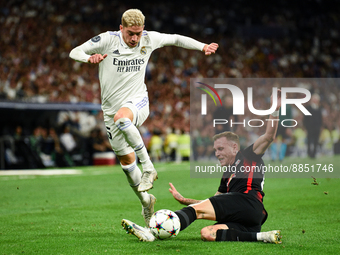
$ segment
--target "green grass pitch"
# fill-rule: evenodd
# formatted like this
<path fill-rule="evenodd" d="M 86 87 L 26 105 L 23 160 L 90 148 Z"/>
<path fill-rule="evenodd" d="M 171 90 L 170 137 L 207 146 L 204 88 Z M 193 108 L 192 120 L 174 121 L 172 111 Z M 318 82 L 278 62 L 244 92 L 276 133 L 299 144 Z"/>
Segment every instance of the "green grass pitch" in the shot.
<path fill-rule="evenodd" d="M 277 229 L 282 230 L 283 244 L 268 244 L 260 242 L 223 242 L 213 243 L 200 241 L 200 229 L 215 222 L 201 220 L 195 222 L 176 238 L 148 243 L 139 242 L 137 238 L 126 234 L 120 224 L 123 217 L 142 225 L 141 206 L 137 198 L 127 183 L 126 178 L 119 166 L 104 167 L 80 167 L 74 169 L 81 170 L 83 174 L 71 175 L 33 176 L 0 176 L 0 254 L 335 254 L 339 254 L 340 218 L 340 179 L 317 179 L 318 185 L 312 185 L 313 178 L 302 178 L 283 179 L 267 178 L 264 185 L 265 196 L 264 203 L 269 215 L 267 222 L 262 226 L 262 232 Z M 177 210 L 183 207 L 172 198 L 168 190 L 170 181 L 186 197 L 201 199 L 207 198 L 215 193 L 219 184 L 219 179 L 190 179 L 189 163 L 173 164 L 163 164 L 155 164 L 159 172 L 159 178 L 150 192 L 157 197 L 156 210 L 163 209 Z M 308 159 L 299 159 L 304 164 Z M 334 161 L 339 162 L 338 156 Z"/>

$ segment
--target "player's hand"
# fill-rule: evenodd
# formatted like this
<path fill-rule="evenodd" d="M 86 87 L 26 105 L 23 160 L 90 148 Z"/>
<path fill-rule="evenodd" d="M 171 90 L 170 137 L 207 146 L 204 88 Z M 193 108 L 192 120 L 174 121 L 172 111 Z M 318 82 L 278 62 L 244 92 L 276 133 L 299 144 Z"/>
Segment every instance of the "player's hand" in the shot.
<path fill-rule="evenodd" d="M 107 56 L 107 54 L 103 55 L 99 54 L 95 54 L 93 55 L 88 59 L 88 63 L 97 64 L 104 60 Z"/>
<path fill-rule="evenodd" d="M 277 91 L 277 106 L 275 110 L 276 111 L 278 111 L 280 109 L 281 105 L 281 91 L 279 88 Z M 271 106 L 273 103 L 273 95 L 271 95 Z"/>
<path fill-rule="evenodd" d="M 209 55 L 214 54 L 219 46 L 217 43 L 212 43 L 208 45 L 205 45 L 203 49 L 203 50 L 205 53 L 205 55 Z"/>
<path fill-rule="evenodd" d="M 172 183 L 169 183 L 170 187 L 169 190 L 170 192 L 177 201 L 182 204 L 183 203 L 185 198 L 178 192 Z"/>

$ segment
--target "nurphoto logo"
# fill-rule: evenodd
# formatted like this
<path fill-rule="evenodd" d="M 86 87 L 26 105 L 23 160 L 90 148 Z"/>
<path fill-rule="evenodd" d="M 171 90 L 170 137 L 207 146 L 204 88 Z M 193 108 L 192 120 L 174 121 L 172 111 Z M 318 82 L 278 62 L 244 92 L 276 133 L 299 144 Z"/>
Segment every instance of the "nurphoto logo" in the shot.
<path fill-rule="evenodd" d="M 281 115 L 286 116 L 287 104 L 294 105 L 305 115 L 311 115 L 311 113 L 307 110 L 303 104 L 308 102 L 311 98 L 311 94 L 310 91 L 304 88 L 292 87 L 280 87 L 281 93 Z M 222 105 L 221 99 L 216 89 L 228 89 L 231 93 L 233 100 L 233 115 L 244 115 L 245 113 L 244 94 L 240 88 L 234 85 L 228 84 L 214 84 L 214 87 L 207 84 L 201 82 L 197 82 L 197 83 L 205 86 L 211 90 L 215 94 Z M 277 86 L 272 88 L 272 93 L 273 97 L 272 104 L 270 108 L 265 110 L 255 109 L 253 101 L 253 87 L 247 87 L 247 102 L 248 110 L 255 115 L 262 116 L 269 115 L 274 112 L 278 104 L 277 96 L 278 90 Z M 201 96 L 201 115 L 207 115 L 207 95 L 208 94 L 211 97 L 216 105 L 217 105 L 216 101 L 212 93 L 208 90 L 204 88 L 197 87 L 207 93 L 207 94 L 203 94 Z M 260 119 L 251 119 L 247 122 L 249 127 L 260 127 L 264 125 L 264 121 Z M 281 121 L 281 125 L 285 127 L 294 127 L 298 124 L 296 120 L 292 119 L 286 119 Z M 214 127 L 219 124 L 223 125 L 229 122 L 227 119 L 213 119 L 213 125 Z M 302 95 L 298 98 L 287 98 L 288 93 L 297 93 Z M 235 122 L 230 124 L 241 124 L 246 125 L 246 121 L 244 118 L 243 122 Z M 251 125 L 255 122 L 260 122 L 260 125 Z M 290 125 L 285 124 L 287 122 L 294 123 Z M 273 121 L 279 121 L 277 120 L 270 120 Z M 270 121 L 267 118 L 266 121 Z"/>

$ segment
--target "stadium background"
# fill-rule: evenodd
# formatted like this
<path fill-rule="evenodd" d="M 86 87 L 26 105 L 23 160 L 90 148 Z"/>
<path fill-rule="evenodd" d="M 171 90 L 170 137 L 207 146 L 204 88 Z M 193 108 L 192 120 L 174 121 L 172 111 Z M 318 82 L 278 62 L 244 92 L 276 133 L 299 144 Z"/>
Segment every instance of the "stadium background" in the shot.
<path fill-rule="evenodd" d="M 206 43 L 217 42 L 220 46 L 216 54 L 206 58 L 203 53 L 172 47 L 165 47 L 154 52 L 147 68 L 146 79 L 150 100 L 150 116 L 141 130 L 147 146 L 155 144 L 152 155 L 155 160 L 176 160 L 169 147 L 160 154 L 159 149 L 172 143 L 166 141 L 168 134 L 176 133 L 175 141 L 182 133 L 184 146 L 188 141 L 187 134 L 190 124 L 190 78 L 222 78 L 226 77 L 245 78 L 251 77 L 266 78 L 298 77 L 305 78 L 338 78 L 340 74 L 339 9 L 340 1 L 276 1 L 274 6 L 248 0 L 201 3 L 196 3 L 194 8 L 189 2 L 184 6 L 177 0 L 164 3 L 146 1 L 131 6 L 118 1 L 8 1 L 0 5 L 0 103 L 1 168 L 33 168 L 47 166 L 63 166 L 92 164 L 92 154 L 97 151 L 109 151 L 101 113 L 99 109 L 100 97 L 97 67 L 72 61 L 68 56 L 71 49 L 103 31 L 118 30 L 122 13 L 129 8 L 140 8 L 146 16 L 145 29 L 186 35 Z M 324 129 L 324 140 L 320 140 L 320 148 L 329 148 L 322 153 L 332 154 L 339 139 L 339 85 L 328 89 L 318 85 L 310 91 L 320 94 L 323 111 Z M 183 150 L 177 159 L 188 159 L 188 150 Z M 60 141 L 73 139 L 76 143 L 69 145 Z M 261 98 L 258 93 L 253 98 Z M 31 155 L 29 159 L 23 155 Z"/>

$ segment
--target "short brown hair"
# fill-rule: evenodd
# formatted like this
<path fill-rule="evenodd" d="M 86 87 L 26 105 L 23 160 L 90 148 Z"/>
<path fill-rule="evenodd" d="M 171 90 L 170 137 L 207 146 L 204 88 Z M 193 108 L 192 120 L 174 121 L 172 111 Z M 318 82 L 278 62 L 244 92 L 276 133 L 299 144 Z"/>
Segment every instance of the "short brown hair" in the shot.
<path fill-rule="evenodd" d="M 213 136 L 213 140 L 215 141 L 220 138 L 224 137 L 228 140 L 226 141 L 232 141 L 236 143 L 237 143 L 239 149 L 240 147 L 239 137 L 238 135 L 234 133 L 229 131 L 225 131 L 225 132 L 220 133 Z"/>
<path fill-rule="evenodd" d="M 125 27 L 137 26 L 142 27 L 144 26 L 145 18 L 145 17 L 142 12 L 138 9 L 129 9 L 123 13 L 121 21 L 122 22 L 122 26 Z"/>

